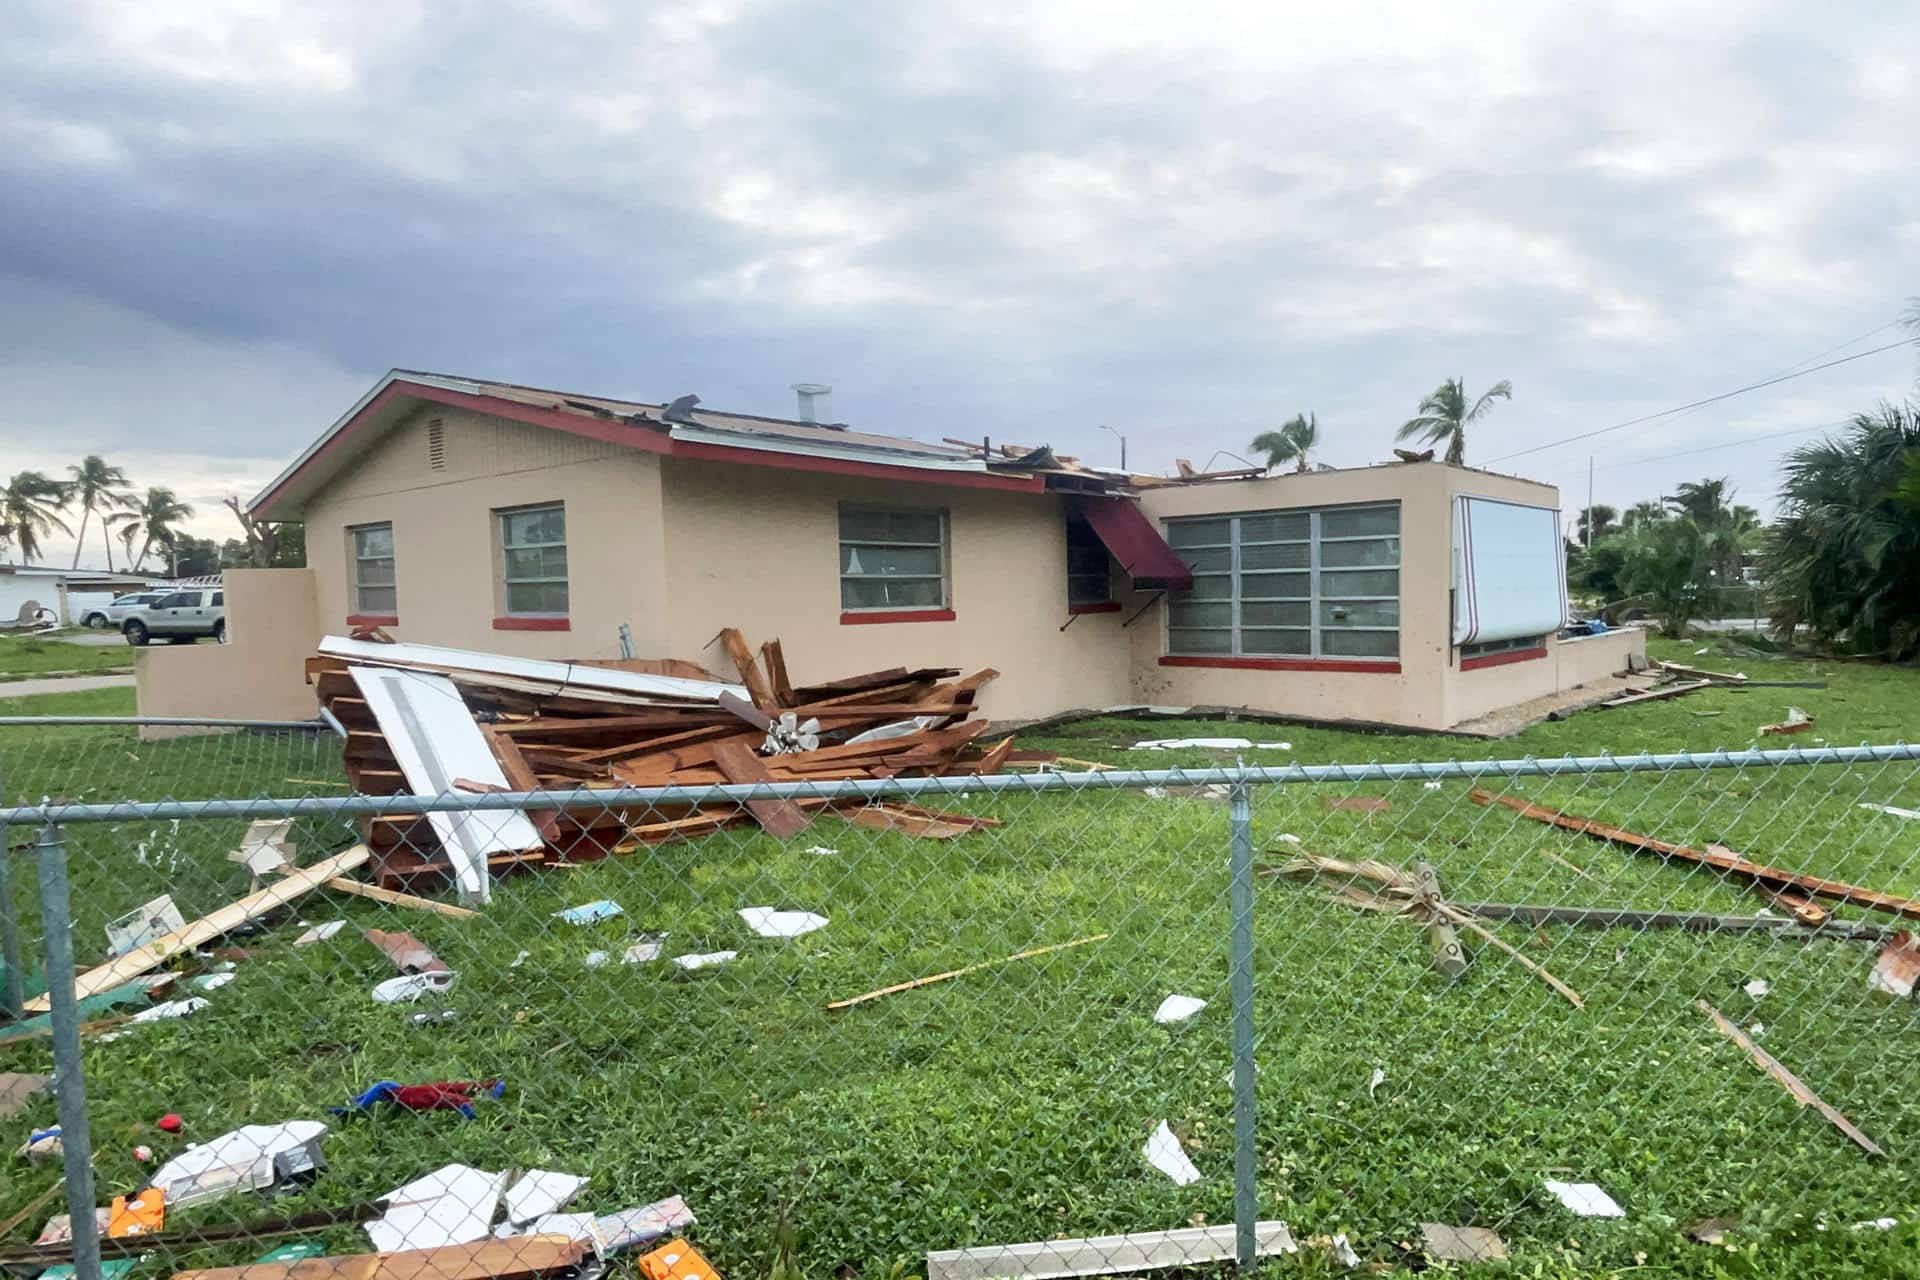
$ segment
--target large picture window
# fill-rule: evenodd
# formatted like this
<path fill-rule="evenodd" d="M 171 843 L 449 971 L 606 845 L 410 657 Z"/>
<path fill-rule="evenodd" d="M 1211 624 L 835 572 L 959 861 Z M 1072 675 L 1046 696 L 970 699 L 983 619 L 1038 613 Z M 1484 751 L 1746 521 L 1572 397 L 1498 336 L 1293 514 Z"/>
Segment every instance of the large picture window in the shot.
<path fill-rule="evenodd" d="M 509 616 L 557 618 L 569 615 L 568 565 L 564 506 L 560 503 L 496 511 L 501 543 L 505 613 Z"/>
<path fill-rule="evenodd" d="M 349 528 L 354 615 L 391 617 L 397 615 L 397 594 L 392 523 L 378 523 Z"/>
<path fill-rule="evenodd" d="M 843 612 L 941 610 L 948 608 L 946 518 L 939 510 L 894 510 L 842 505 L 839 514 L 841 605 Z"/>
<path fill-rule="evenodd" d="M 1399 657 L 1400 552 L 1398 503 L 1174 519 L 1166 523 L 1168 542 L 1194 574 L 1193 588 L 1170 596 L 1166 649 L 1170 656 L 1329 659 L 1391 659 Z"/>

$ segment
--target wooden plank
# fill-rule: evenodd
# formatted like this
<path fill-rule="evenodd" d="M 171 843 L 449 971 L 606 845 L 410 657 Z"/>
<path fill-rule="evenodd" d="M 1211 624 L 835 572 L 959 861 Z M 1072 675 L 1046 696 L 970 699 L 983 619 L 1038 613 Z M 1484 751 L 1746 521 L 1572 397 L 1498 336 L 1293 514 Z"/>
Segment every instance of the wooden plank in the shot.
<path fill-rule="evenodd" d="M 1748 681 L 1748 677 L 1741 673 L 1728 673 L 1704 669 L 1693 665 L 1666 661 L 1656 660 L 1654 664 L 1656 668 L 1675 672 L 1685 678 L 1705 680 L 1714 683 L 1722 683 L 1734 685 L 1745 685 Z"/>
<path fill-rule="evenodd" d="M 478 913 L 469 909 L 387 889 L 343 877 L 335 877 L 324 881 L 322 888 L 361 897 L 388 905 L 430 912 L 451 919 L 467 920 L 477 917 Z"/>
<path fill-rule="evenodd" d="M 1231 1260 L 1236 1257 L 1236 1228 L 1231 1224 L 1215 1226 L 938 1251 L 927 1254 L 927 1280 L 1050 1280 L 1188 1266 Z M 1284 1221 L 1262 1221 L 1255 1224 L 1256 1257 L 1294 1254 L 1297 1247 Z"/>
<path fill-rule="evenodd" d="M 366 846 L 358 843 L 347 850 L 291 874 L 139 948 L 79 975 L 74 983 L 76 1000 L 118 987 L 154 969 L 172 957 L 225 934 L 240 925 L 283 907 L 333 878 L 365 864 L 371 855 Z M 49 999 L 44 995 L 26 1001 L 25 1008 L 34 1014 L 50 1010 Z"/>
<path fill-rule="evenodd" d="M 894 994 L 950 980 L 984 970 L 1039 956 L 1105 940 L 1111 934 L 1101 933 L 1061 943 L 1029 949 L 1006 957 L 980 962 L 957 969 L 914 979 L 827 1004 L 827 1010 L 844 1009 Z"/>
<path fill-rule="evenodd" d="M 576 1266 L 589 1250 L 587 1245 L 558 1234 L 491 1239 L 469 1244 L 381 1254 L 377 1253 L 311 1258 L 285 1263 L 262 1263 L 176 1272 L 172 1280 L 525 1280 Z"/>
<path fill-rule="evenodd" d="M 544 788 L 516 742 L 496 725 L 482 724 L 479 728 L 499 763 L 510 789 L 521 792 L 531 792 Z M 527 817 L 534 825 L 544 843 L 552 843 L 558 831 L 555 810 L 527 811 Z"/>
<path fill-rule="evenodd" d="M 763 673 L 755 662 L 744 638 L 737 628 L 727 627 L 721 629 L 718 637 L 723 649 L 737 670 L 754 706 L 765 712 L 776 713 L 781 709 Z"/>
<path fill-rule="evenodd" d="M 599 667 L 639 674 L 657 675 L 717 683 L 724 683 L 718 676 L 696 663 L 672 658 L 582 658 L 573 660 L 575 665 Z"/>
<path fill-rule="evenodd" d="M 1698 1000 L 1697 1006 L 1710 1017 L 1721 1034 L 1745 1050 L 1750 1059 L 1785 1089 L 1803 1106 L 1811 1106 L 1869 1155 L 1885 1157 L 1886 1152 L 1852 1123 L 1845 1115 L 1822 1099 L 1790 1070 L 1752 1040 L 1748 1035 L 1705 1000 Z"/>
<path fill-rule="evenodd" d="M 989 775 L 998 773 L 1006 764 L 1014 748 L 1015 737 L 1009 736 L 987 750 L 977 764 L 975 771 L 978 775 Z"/>
<path fill-rule="evenodd" d="M 1623 696 L 1603 701 L 1598 705 L 1604 708 L 1614 708 L 1648 702 L 1668 699 L 1709 687 L 1714 681 L 1703 679 L 1673 684 L 1647 691 Z"/>
<path fill-rule="evenodd" d="M 778 637 L 763 642 L 761 649 L 761 661 L 776 702 L 782 707 L 792 707 L 795 702 L 795 695 L 785 662 L 783 648 Z"/>
<path fill-rule="evenodd" d="M 746 800 L 746 808 L 768 833 L 779 839 L 790 839 L 811 825 L 811 817 L 788 800 L 767 798 Z M 730 782 L 737 784 L 770 783 L 774 781 L 763 762 L 741 741 L 728 741 L 715 745 L 714 762 Z"/>
<path fill-rule="evenodd" d="M 1859 905 L 1920 921 L 1920 903 L 1842 882 L 1791 872 L 1750 861 L 1724 846 L 1711 846 L 1704 852 L 1541 806 L 1507 795 L 1498 795 L 1476 787 L 1468 793 L 1475 804 L 1501 804 L 1526 817 L 1639 852 L 1650 852 L 1750 877 L 1773 888 L 1794 891 L 1817 898 Z"/>

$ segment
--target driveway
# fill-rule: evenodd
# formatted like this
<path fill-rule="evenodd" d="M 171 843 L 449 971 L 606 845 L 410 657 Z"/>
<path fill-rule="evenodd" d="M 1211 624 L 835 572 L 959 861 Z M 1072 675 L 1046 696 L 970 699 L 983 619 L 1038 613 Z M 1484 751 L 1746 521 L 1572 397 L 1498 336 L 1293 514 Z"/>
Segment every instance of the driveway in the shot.
<path fill-rule="evenodd" d="M 0 700 L 46 694 L 69 693 L 112 688 L 133 687 L 136 678 L 131 674 L 115 675 L 83 676 L 41 678 L 12 681 L 0 681 Z"/>
<path fill-rule="evenodd" d="M 78 646 L 91 647 L 102 647 L 123 646 L 132 649 L 123 635 L 117 630 L 102 629 L 98 631 L 81 631 L 56 637 L 60 641 Z"/>

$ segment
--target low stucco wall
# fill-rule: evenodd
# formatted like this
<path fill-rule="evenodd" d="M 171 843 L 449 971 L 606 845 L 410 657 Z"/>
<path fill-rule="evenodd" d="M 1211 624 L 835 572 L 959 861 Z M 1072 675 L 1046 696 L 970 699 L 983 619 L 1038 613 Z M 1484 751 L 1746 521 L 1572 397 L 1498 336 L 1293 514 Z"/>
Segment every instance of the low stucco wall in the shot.
<path fill-rule="evenodd" d="M 1585 685 L 1646 663 L 1646 632 L 1627 627 L 1596 636 L 1549 640 L 1545 657 L 1469 670 L 1455 670 L 1448 684 L 1449 725 L 1458 724 L 1522 702 Z"/>
<path fill-rule="evenodd" d="M 177 646 L 158 643 L 135 651 L 136 708 L 139 715 L 263 719 L 311 719 L 316 713 L 316 701 L 304 675 L 304 660 L 313 654 L 319 634 L 314 573 L 306 569 L 235 570 L 223 573 L 229 642 L 219 645 L 209 640 Z M 142 736 L 165 736 L 189 730 L 154 729 Z"/>

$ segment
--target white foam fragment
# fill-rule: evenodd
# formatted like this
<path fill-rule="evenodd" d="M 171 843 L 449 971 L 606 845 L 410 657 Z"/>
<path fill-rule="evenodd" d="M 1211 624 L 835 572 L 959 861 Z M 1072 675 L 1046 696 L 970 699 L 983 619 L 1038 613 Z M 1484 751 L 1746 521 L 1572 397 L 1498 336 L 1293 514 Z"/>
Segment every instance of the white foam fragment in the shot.
<path fill-rule="evenodd" d="M 1190 1018 L 1205 1008 L 1208 1002 L 1203 999 L 1177 994 L 1173 994 L 1166 997 L 1156 1009 L 1154 1016 L 1155 1023 L 1166 1024 L 1179 1023 Z"/>
<path fill-rule="evenodd" d="M 749 907 L 737 911 L 743 921 L 761 937 L 772 938 L 788 938 L 797 937 L 825 927 L 829 922 L 826 917 L 803 911 L 782 911 L 767 907 Z"/>
<path fill-rule="evenodd" d="M 1144 1149 L 1144 1155 L 1149 1162 L 1179 1185 L 1184 1186 L 1201 1181 L 1202 1174 L 1186 1155 L 1177 1137 L 1163 1119 L 1148 1140 Z"/>
<path fill-rule="evenodd" d="M 1570 1183 L 1548 1180 L 1543 1184 L 1570 1210 L 1581 1217 L 1625 1218 L 1625 1212 L 1601 1187 L 1592 1183 Z"/>

